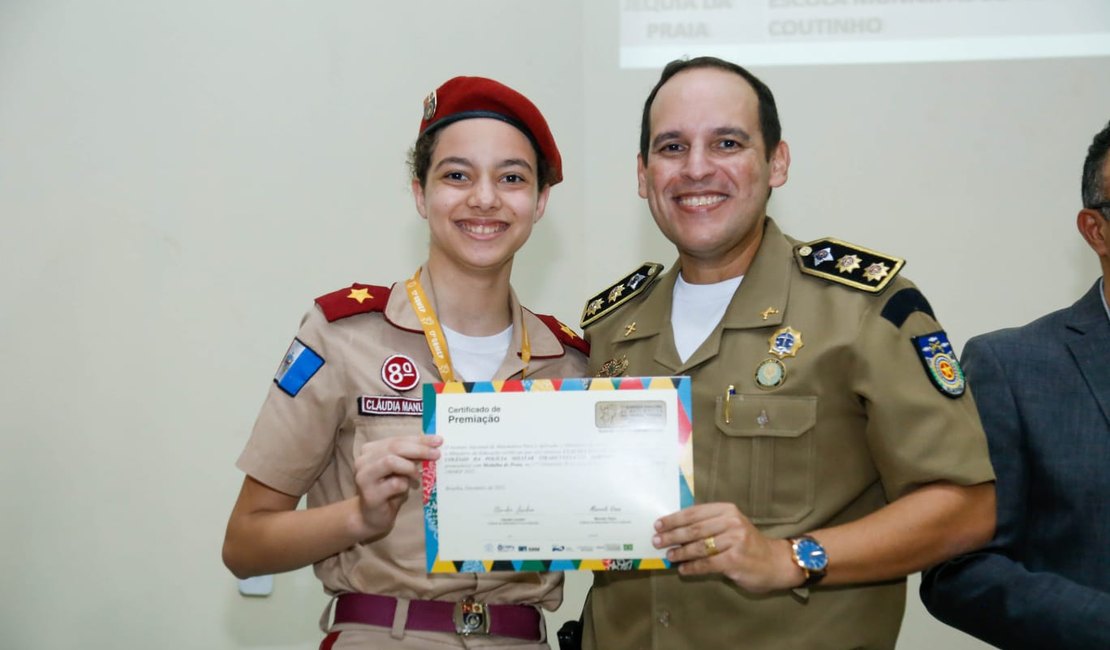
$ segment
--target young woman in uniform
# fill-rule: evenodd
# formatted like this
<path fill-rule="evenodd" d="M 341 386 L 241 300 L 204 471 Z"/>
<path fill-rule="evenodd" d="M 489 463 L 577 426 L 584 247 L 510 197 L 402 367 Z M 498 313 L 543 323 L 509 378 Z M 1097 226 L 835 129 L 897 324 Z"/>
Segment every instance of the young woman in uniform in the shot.
<path fill-rule="evenodd" d="M 560 155 L 544 117 L 526 97 L 493 80 L 461 76 L 446 82 L 426 99 L 418 137 L 410 158 L 416 212 L 429 223 L 430 241 L 427 261 L 407 278 L 388 287 L 358 284 L 317 298 L 284 357 L 238 465 L 247 474 L 227 528 L 223 552 L 224 562 L 239 578 L 292 570 L 312 564 L 327 593 L 336 595 L 334 622 L 320 621 L 327 634 L 320 648 L 548 648 L 540 608 L 554 609 L 561 602 L 562 574 L 521 572 L 434 574 L 426 573 L 420 475 L 422 461 L 439 459 L 441 437 L 421 435 L 422 382 L 583 376 L 586 344 L 553 317 L 534 314 L 521 306 L 509 282 L 514 257 L 544 213 L 551 187 L 562 180 Z M 489 632 L 461 633 L 456 614 L 463 608 L 488 615 Z M 303 494 L 307 494 L 307 509 L 295 509 Z"/>

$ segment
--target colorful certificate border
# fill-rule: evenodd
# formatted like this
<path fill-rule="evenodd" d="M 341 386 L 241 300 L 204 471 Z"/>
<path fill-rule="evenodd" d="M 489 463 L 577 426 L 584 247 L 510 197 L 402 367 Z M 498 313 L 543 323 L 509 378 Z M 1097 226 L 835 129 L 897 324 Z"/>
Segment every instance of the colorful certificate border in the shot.
<path fill-rule="evenodd" d="M 436 434 L 436 401 L 439 394 L 560 391 L 673 390 L 677 392 L 678 433 L 680 449 L 679 464 L 680 508 L 686 508 L 694 504 L 694 491 L 691 391 L 689 377 L 621 377 L 617 378 L 508 380 L 485 382 L 463 382 L 427 383 L 423 385 L 423 430 L 426 435 Z M 424 513 L 427 570 L 431 573 L 481 573 L 493 571 L 654 570 L 670 568 L 670 562 L 662 558 L 622 559 L 480 560 L 448 561 L 439 559 L 438 514 L 435 462 L 425 462 L 422 471 L 422 493 Z"/>

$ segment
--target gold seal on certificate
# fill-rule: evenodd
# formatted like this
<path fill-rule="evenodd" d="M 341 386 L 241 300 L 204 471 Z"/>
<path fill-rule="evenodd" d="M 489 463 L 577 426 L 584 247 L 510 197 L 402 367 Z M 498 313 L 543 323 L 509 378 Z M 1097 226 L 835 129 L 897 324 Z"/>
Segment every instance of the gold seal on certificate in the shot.
<path fill-rule="evenodd" d="M 693 504 L 692 430 L 689 377 L 624 377 L 620 378 L 546 379 L 465 383 L 424 384 L 424 432 L 444 437 L 440 461 L 424 464 L 423 493 L 428 571 L 433 573 L 548 570 L 667 569 L 666 552 L 651 545 L 655 519 Z"/>

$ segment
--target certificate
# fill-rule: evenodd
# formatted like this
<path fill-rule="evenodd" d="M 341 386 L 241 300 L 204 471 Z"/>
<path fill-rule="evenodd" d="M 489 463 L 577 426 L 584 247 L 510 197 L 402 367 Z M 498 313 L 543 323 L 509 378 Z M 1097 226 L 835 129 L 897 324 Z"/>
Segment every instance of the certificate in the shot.
<path fill-rule="evenodd" d="M 428 571 L 432 573 L 511 571 L 662 569 L 670 566 L 663 550 L 651 546 L 655 519 L 693 504 L 693 476 L 690 377 L 627 377 L 621 378 L 519 380 L 469 383 L 453 382 L 423 385 L 423 432 L 444 437 L 439 461 L 425 463 L 422 481 Z"/>

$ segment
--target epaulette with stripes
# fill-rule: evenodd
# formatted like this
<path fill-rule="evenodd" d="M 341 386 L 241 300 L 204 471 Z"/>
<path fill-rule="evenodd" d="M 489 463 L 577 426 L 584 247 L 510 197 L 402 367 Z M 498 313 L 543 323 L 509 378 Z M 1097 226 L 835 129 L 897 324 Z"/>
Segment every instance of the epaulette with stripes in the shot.
<path fill-rule="evenodd" d="M 659 278 L 664 265 L 652 262 L 646 262 L 640 267 L 611 286 L 587 301 L 583 311 L 580 326 L 584 328 L 598 321 L 615 310 L 621 305 L 642 292 Z"/>
<path fill-rule="evenodd" d="M 905 260 L 887 255 L 832 238 L 825 238 L 811 242 L 797 245 L 794 249 L 794 254 L 802 273 L 847 286 L 866 292 L 878 294 L 895 278 L 905 264 Z"/>
<path fill-rule="evenodd" d="M 390 295 L 391 289 L 387 287 L 354 283 L 350 287 L 329 293 L 315 299 L 315 303 L 319 306 L 328 322 L 332 322 L 358 314 L 384 311 Z"/>
<path fill-rule="evenodd" d="M 541 314 L 535 314 L 551 331 L 564 346 L 568 346 L 578 350 L 588 357 L 590 350 L 590 345 L 568 326 L 553 316 Z"/>

